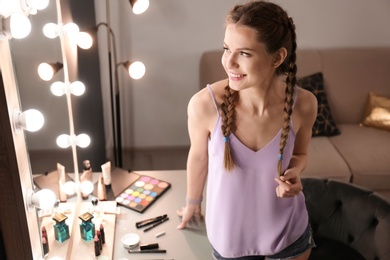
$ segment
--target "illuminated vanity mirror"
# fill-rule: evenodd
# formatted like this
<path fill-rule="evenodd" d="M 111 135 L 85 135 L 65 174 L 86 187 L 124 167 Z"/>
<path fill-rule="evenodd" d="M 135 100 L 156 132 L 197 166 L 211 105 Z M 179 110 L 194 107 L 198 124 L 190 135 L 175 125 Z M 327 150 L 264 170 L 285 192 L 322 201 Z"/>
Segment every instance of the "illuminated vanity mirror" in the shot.
<path fill-rule="evenodd" d="M 42 34 L 43 25 L 50 22 L 57 23 L 58 15 L 62 16 L 62 22 L 76 21 L 78 19 L 72 16 L 72 8 L 79 8 L 72 5 L 72 1 L 57 0 L 50 2 L 48 7 L 37 14 L 29 16 L 32 30 L 28 37 L 21 40 L 13 38 L 1 43 L 2 62 L 1 66 L 2 74 L 5 75 L 4 88 L 6 93 L 4 105 L 21 109 L 38 108 L 45 117 L 45 125 L 40 131 L 32 133 L 22 133 L 13 136 L 17 168 L 16 173 L 20 173 L 19 178 L 14 178 L 13 183 L 20 179 L 20 187 L 15 188 L 24 195 L 19 199 L 24 200 L 19 211 L 21 220 L 26 222 L 29 230 L 29 239 L 32 244 L 22 250 L 27 252 L 31 251 L 35 260 L 42 254 L 40 234 L 41 230 L 35 208 L 26 206 L 25 217 L 20 211 L 23 207 L 29 194 L 33 195 L 33 177 L 37 174 L 46 174 L 56 170 L 57 163 L 64 164 L 67 173 L 80 172 L 83 159 L 88 159 L 97 171 L 105 161 L 105 141 L 103 133 L 103 123 L 101 107 L 100 77 L 96 77 L 92 79 L 84 77 L 83 71 L 97 71 L 91 74 L 99 75 L 98 60 L 97 54 L 87 61 L 82 60 L 83 50 L 67 45 L 67 51 L 62 50 L 59 39 L 49 39 Z M 43 62 L 52 63 L 64 63 L 64 55 L 68 64 L 67 70 L 69 82 L 73 82 L 82 77 L 87 90 L 83 97 L 71 98 L 72 119 L 70 119 L 69 105 L 66 98 L 54 96 L 49 89 L 54 81 L 64 82 L 66 75 L 63 71 L 58 71 L 50 81 L 43 81 L 38 75 L 38 65 Z M 70 134 L 71 121 L 73 121 L 75 133 L 87 133 L 91 136 L 92 142 L 88 149 L 77 149 L 76 161 L 74 154 L 70 148 L 66 149 L 59 148 L 56 143 L 57 136 L 64 134 Z M 79 26 L 87 27 L 95 24 L 94 14 L 90 12 L 85 12 Z M 94 10 L 93 3 L 89 6 L 87 2 L 83 8 Z M 8 245 L 13 245 L 12 241 L 8 238 L 6 250 L 9 251 Z M 88 51 L 96 53 L 96 47 Z M 41 158 L 36 162 L 34 158 Z M 72 228 L 73 222 L 68 226 Z M 56 8 L 61 4 L 61 9 Z M 90 18 L 85 13 L 91 14 Z M 46 159 L 42 164 L 42 158 Z M 4 230 L 0 230 L 4 234 Z"/>
<path fill-rule="evenodd" d="M 56 1 L 50 1 L 48 7 L 37 14 L 29 17 L 32 25 L 32 30 L 29 36 L 22 40 L 11 39 L 10 43 L 21 104 L 24 108 L 33 107 L 37 108 L 44 114 L 45 124 L 41 131 L 26 134 L 27 144 L 33 174 L 42 174 L 55 170 L 57 162 L 63 164 L 68 172 L 74 172 L 74 167 L 71 149 L 60 148 L 56 143 L 57 137 L 62 134 L 69 134 L 70 127 L 69 122 L 67 102 L 65 96 L 54 96 L 50 89 L 53 82 L 64 82 L 64 68 L 60 68 L 51 80 L 46 81 L 40 78 L 37 71 L 40 64 L 45 63 L 54 64 L 63 62 L 63 55 L 60 42 L 58 37 L 51 39 L 46 37 L 43 32 L 43 27 L 48 23 L 57 23 L 57 17 Z M 80 96 L 71 95 L 71 99 L 73 114 L 74 128 L 75 134 L 84 133 L 89 135 L 92 143 L 86 149 L 77 148 L 78 167 L 81 167 L 83 160 L 90 159 L 93 169 L 100 170 L 100 165 L 105 162 L 105 141 L 103 129 L 102 103 L 99 72 L 99 64 L 96 44 L 90 49 L 86 50 L 76 47 L 66 52 L 68 65 L 69 81 L 73 82 L 79 80 L 85 84 L 85 93 Z M 77 1 L 61 1 L 62 18 L 64 23 L 73 22 L 77 24 L 81 30 L 90 30 L 95 24 L 93 12 L 84 12 L 82 19 L 72 16 L 72 8 L 81 8 L 73 4 Z M 93 10 L 93 4 L 85 3 L 83 8 Z M 86 76 L 87 72 L 97 76 L 92 78 Z M 97 55 L 89 55 L 94 52 Z"/>

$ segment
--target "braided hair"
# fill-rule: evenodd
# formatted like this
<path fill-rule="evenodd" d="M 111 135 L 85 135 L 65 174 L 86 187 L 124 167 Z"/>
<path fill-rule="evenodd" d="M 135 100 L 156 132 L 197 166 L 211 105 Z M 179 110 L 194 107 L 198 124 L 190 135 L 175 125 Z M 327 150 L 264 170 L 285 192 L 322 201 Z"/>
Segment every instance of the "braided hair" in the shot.
<path fill-rule="evenodd" d="M 297 47 L 296 40 L 295 26 L 293 21 L 281 7 L 271 2 L 259 1 L 253 1 L 246 4 L 234 6 L 229 12 L 226 20 L 227 24 L 237 24 L 247 26 L 253 29 L 257 32 L 258 41 L 264 43 L 269 54 L 273 54 L 282 48 L 287 49 L 287 57 L 283 62 L 276 70 L 276 75 L 286 75 L 286 82 L 284 112 L 284 120 L 279 148 L 278 162 L 277 169 L 279 176 L 283 175 L 282 170 L 283 151 L 286 144 L 290 127 L 290 122 L 293 104 L 294 88 L 297 83 L 296 75 L 297 71 L 296 58 L 296 51 Z M 234 91 L 227 85 L 225 88 L 225 93 L 221 108 L 222 125 L 221 129 L 223 134 L 225 143 L 224 160 L 224 165 L 225 169 L 231 171 L 234 167 L 234 159 L 232 155 L 229 143 L 229 136 L 235 126 L 235 104 L 238 97 L 238 92 Z"/>

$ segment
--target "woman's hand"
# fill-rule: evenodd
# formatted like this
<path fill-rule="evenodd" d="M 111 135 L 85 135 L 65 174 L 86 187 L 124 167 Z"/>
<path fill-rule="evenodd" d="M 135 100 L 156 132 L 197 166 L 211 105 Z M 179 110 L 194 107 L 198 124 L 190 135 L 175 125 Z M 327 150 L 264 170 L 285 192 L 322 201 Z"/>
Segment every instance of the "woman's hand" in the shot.
<path fill-rule="evenodd" d="M 203 219 L 203 216 L 201 212 L 201 205 L 195 205 L 189 204 L 191 205 L 187 205 L 180 210 L 177 210 L 177 215 L 181 217 L 182 219 L 181 223 L 179 224 L 177 228 L 180 229 L 182 229 L 186 227 L 188 222 L 194 221 L 199 222 Z"/>
<path fill-rule="evenodd" d="M 285 171 L 284 175 L 277 178 L 274 180 L 279 184 L 276 188 L 276 193 L 277 197 L 284 198 L 289 198 L 293 197 L 297 195 L 302 191 L 303 187 L 300 179 L 299 172 L 293 169 L 289 169 Z"/>

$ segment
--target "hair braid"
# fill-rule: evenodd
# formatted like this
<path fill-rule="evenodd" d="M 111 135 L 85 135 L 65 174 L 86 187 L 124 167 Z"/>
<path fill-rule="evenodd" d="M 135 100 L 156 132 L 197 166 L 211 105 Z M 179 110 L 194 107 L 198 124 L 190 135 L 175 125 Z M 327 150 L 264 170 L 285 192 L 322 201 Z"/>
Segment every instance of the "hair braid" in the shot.
<path fill-rule="evenodd" d="M 291 52 L 288 63 L 288 71 L 286 79 L 285 101 L 284 112 L 284 121 L 279 150 L 279 160 L 277 169 L 279 176 L 283 176 L 282 169 L 282 164 L 284 147 L 285 147 L 290 129 L 290 120 L 292 112 L 294 91 L 297 80 L 296 77 L 297 68 L 296 63 L 296 47 L 297 49 L 296 39 L 295 26 L 292 19 L 288 17 L 288 27 L 290 31 L 291 35 Z"/>
<path fill-rule="evenodd" d="M 225 92 L 224 99 L 221 105 L 221 109 L 222 111 L 221 115 L 222 119 L 222 124 L 221 128 L 224 138 L 225 145 L 224 152 L 224 169 L 231 171 L 234 167 L 234 162 L 230 147 L 229 140 L 229 136 L 234 128 L 235 118 L 235 102 L 238 96 L 238 92 L 232 90 L 228 84 L 225 88 Z"/>

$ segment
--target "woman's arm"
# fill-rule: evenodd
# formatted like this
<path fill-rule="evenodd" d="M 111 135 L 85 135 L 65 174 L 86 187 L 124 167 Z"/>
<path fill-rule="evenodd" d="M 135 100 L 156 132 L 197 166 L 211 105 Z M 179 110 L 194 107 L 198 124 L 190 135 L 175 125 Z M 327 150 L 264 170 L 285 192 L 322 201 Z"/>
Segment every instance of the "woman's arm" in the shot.
<path fill-rule="evenodd" d="M 187 205 L 176 213 L 182 217 L 182 221 L 178 228 L 181 229 L 185 227 L 188 221 L 190 221 L 193 216 L 202 218 L 201 207 L 202 196 L 204 189 L 208 171 L 208 139 L 210 132 L 210 123 L 212 116 L 214 116 L 216 112 L 212 105 L 210 108 L 211 97 L 206 88 L 194 96 L 190 101 L 188 107 L 188 128 L 191 145 L 187 161 Z"/>

